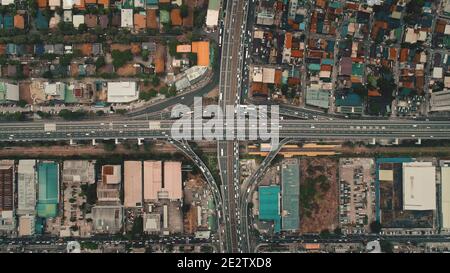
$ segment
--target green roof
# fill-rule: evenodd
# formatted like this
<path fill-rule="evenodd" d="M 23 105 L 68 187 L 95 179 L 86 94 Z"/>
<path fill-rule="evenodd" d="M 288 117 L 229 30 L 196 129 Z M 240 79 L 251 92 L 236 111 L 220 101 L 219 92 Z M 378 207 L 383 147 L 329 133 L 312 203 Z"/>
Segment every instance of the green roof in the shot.
<path fill-rule="evenodd" d="M 300 221 L 299 216 L 299 201 L 300 189 L 299 170 L 299 166 L 297 161 L 292 162 L 282 164 L 282 167 L 282 229 L 285 230 L 298 230 Z"/>
<path fill-rule="evenodd" d="M 170 16 L 169 11 L 165 10 L 160 10 L 160 21 L 162 24 L 166 23 L 170 23 Z"/>
<path fill-rule="evenodd" d="M 266 221 L 274 221 L 275 226 L 274 230 L 277 234 L 280 230 L 280 210 L 279 206 L 280 186 L 260 186 L 259 189 L 259 220 Z"/>
<path fill-rule="evenodd" d="M 209 0 L 208 9 L 213 10 L 217 10 L 217 12 L 220 8 L 220 0 Z"/>
<path fill-rule="evenodd" d="M 352 75 L 361 76 L 363 75 L 363 64 L 359 63 L 353 63 L 352 66 Z"/>
<path fill-rule="evenodd" d="M 309 64 L 308 67 L 309 70 L 316 71 L 320 71 L 321 67 L 320 69 L 320 64 Z"/>

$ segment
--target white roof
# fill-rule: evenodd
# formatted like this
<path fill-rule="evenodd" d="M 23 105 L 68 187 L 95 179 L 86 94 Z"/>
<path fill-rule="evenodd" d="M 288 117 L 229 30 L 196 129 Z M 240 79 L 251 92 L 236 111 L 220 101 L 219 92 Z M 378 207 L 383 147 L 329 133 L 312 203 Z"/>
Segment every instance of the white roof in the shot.
<path fill-rule="evenodd" d="M 209 9 L 207 10 L 206 25 L 208 27 L 214 27 L 218 25 L 219 11 L 217 10 L 213 10 Z"/>
<path fill-rule="evenodd" d="M 131 9 L 122 9 L 121 12 L 121 27 L 133 28 L 133 10 Z"/>
<path fill-rule="evenodd" d="M 84 24 L 84 15 L 73 15 L 72 21 L 75 28 L 78 28 L 80 24 Z"/>
<path fill-rule="evenodd" d="M 263 80 L 263 69 L 260 67 L 253 67 L 253 74 L 252 81 L 255 82 L 262 82 Z"/>
<path fill-rule="evenodd" d="M 19 86 L 17 85 L 6 83 L 4 83 L 4 84 L 6 88 L 6 92 L 5 97 L 4 99 L 7 101 L 19 101 Z"/>
<path fill-rule="evenodd" d="M 450 229 L 450 167 L 442 167 L 441 170 L 441 178 L 442 192 L 441 196 L 442 204 L 442 227 L 446 229 Z"/>
<path fill-rule="evenodd" d="M 128 103 L 137 100 L 139 95 L 136 82 L 108 82 L 108 92 L 107 101 L 111 103 Z"/>
<path fill-rule="evenodd" d="M 413 28 L 407 28 L 406 32 L 405 39 L 404 41 L 408 43 L 416 43 L 418 38 L 418 35 Z"/>
<path fill-rule="evenodd" d="M 63 9 L 68 9 L 68 10 L 70 9 L 71 10 L 73 6 L 75 1 L 73 0 L 63 0 Z"/>
<path fill-rule="evenodd" d="M 63 21 L 66 22 L 72 22 L 72 10 L 64 10 L 63 15 Z"/>
<path fill-rule="evenodd" d="M 263 83 L 267 83 L 272 84 L 275 82 L 275 68 L 263 68 Z"/>
<path fill-rule="evenodd" d="M 431 162 L 415 162 L 413 163 L 403 163 L 403 210 L 416 210 L 420 211 L 427 210 L 436 210 L 436 177 L 435 179 L 436 169 Z"/>
<path fill-rule="evenodd" d="M 61 0 L 49 0 L 49 6 L 52 7 L 60 7 L 61 5 Z"/>
<path fill-rule="evenodd" d="M 260 30 L 255 30 L 253 35 L 255 39 L 262 39 L 264 36 L 264 31 Z"/>
<path fill-rule="evenodd" d="M 59 83 L 50 83 L 46 82 L 45 84 L 44 82 L 44 93 L 47 95 L 54 96 L 58 96 L 64 98 L 65 88 L 65 83 L 57 82 Z"/>
<path fill-rule="evenodd" d="M 7 5 L 14 4 L 14 0 L 1 0 L 1 4 L 3 5 Z"/>
<path fill-rule="evenodd" d="M 443 68 L 441 67 L 434 67 L 433 72 L 433 78 L 439 78 L 439 79 L 443 77 Z"/>

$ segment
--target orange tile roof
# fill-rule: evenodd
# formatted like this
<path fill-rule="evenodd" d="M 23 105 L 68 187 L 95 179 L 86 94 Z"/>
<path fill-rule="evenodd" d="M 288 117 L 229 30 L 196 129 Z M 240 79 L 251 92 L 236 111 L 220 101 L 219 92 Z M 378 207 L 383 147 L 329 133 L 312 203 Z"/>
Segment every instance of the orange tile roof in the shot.
<path fill-rule="evenodd" d="M 285 38 L 285 48 L 289 49 L 292 48 L 292 33 L 288 33 L 290 32 L 286 33 Z"/>
<path fill-rule="evenodd" d="M 85 4 L 97 4 L 97 0 L 85 0 Z"/>
<path fill-rule="evenodd" d="M 147 25 L 147 28 L 154 29 L 158 29 L 157 17 L 156 13 L 156 9 L 149 9 L 146 11 L 147 15 L 146 21 Z"/>
<path fill-rule="evenodd" d="M 280 85 L 281 85 L 282 81 L 282 71 L 277 69 L 275 72 L 275 81 L 274 79 L 275 84 Z"/>
<path fill-rule="evenodd" d="M 92 53 L 92 44 L 90 43 L 84 43 L 79 46 L 79 48 L 81 51 L 83 56 L 90 56 Z"/>
<path fill-rule="evenodd" d="M 131 43 L 131 51 L 133 55 L 137 55 L 140 54 L 141 50 L 141 43 Z"/>
<path fill-rule="evenodd" d="M 16 14 L 14 17 L 14 27 L 20 29 L 24 29 L 25 25 L 25 21 L 23 16 L 19 14 Z"/>
<path fill-rule="evenodd" d="M 198 41 L 196 42 L 192 42 L 192 51 L 193 53 L 197 53 L 197 65 L 202 66 L 209 66 L 210 64 L 210 54 L 209 41 Z"/>
<path fill-rule="evenodd" d="M 76 4 L 75 2 L 74 6 L 75 8 L 83 10 L 85 9 L 85 0 L 79 0 L 79 4 Z"/>
<path fill-rule="evenodd" d="M 409 53 L 409 49 L 405 48 L 402 48 L 400 52 L 400 56 L 399 60 L 400 62 L 404 62 L 408 60 L 407 59 Z"/>
<path fill-rule="evenodd" d="M 110 1 L 108 0 L 98 0 L 98 4 L 103 5 L 105 7 L 109 7 L 110 3 Z"/>
<path fill-rule="evenodd" d="M 183 44 L 185 45 L 177 45 L 176 50 L 177 53 L 190 53 L 191 51 L 191 45 L 187 44 Z"/>
<path fill-rule="evenodd" d="M 6 50 L 6 44 L 0 44 L 0 55 L 1 55 L 5 54 Z"/>
<path fill-rule="evenodd" d="M 181 26 L 183 21 L 182 20 L 181 14 L 181 10 L 177 8 L 176 9 L 172 9 L 170 14 L 171 20 L 171 24 L 175 26 Z"/>
<path fill-rule="evenodd" d="M 296 58 L 302 58 L 303 56 L 303 50 L 302 50 L 295 49 L 291 51 L 291 57 Z"/>
<path fill-rule="evenodd" d="M 141 30 L 146 28 L 146 15 L 136 13 L 135 15 L 134 13 L 134 28 L 137 29 Z"/>
<path fill-rule="evenodd" d="M 38 0 L 38 7 L 41 8 L 45 8 L 49 5 L 48 4 L 47 0 Z"/>

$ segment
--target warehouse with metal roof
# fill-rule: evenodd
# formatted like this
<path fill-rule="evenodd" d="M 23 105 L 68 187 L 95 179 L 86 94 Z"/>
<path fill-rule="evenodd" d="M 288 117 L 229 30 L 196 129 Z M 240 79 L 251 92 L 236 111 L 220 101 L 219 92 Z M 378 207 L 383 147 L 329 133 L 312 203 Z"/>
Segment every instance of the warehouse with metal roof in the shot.
<path fill-rule="evenodd" d="M 442 222 L 442 228 L 445 229 L 450 229 L 450 166 L 443 166 L 441 169 L 441 204 L 442 216 L 441 214 Z"/>
<path fill-rule="evenodd" d="M 54 162 L 40 162 L 38 165 L 38 194 L 37 213 L 39 217 L 47 218 L 56 217 L 59 200 L 59 165 Z"/>
<path fill-rule="evenodd" d="M 276 233 L 280 232 L 281 227 L 280 210 L 280 186 L 260 186 L 259 189 L 259 220 L 264 221 L 274 221 L 274 232 Z"/>
<path fill-rule="evenodd" d="M 436 169 L 432 164 L 432 162 L 414 162 L 410 163 L 403 163 L 403 210 L 416 210 L 420 211 L 429 210 L 436 210 Z"/>
<path fill-rule="evenodd" d="M 282 225 L 281 230 L 294 231 L 299 229 L 299 196 L 300 192 L 299 169 L 299 165 L 297 160 L 290 160 L 282 163 L 282 174 L 281 172 L 282 184 Z"/>
<path fill-rule="evenodd" d="M 36 203 L 36 160 L 19 160 L 18 169 L 18 206 L 17 213 L 18 215 L 33 214 L 35 213 Z"/>

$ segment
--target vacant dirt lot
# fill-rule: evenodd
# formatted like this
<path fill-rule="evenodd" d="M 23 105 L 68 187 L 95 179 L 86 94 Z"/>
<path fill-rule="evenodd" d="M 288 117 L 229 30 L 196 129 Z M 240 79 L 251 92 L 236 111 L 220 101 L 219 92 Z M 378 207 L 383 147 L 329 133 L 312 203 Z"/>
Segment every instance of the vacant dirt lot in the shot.
<path fill-rule="evenodd" d="M 26 82 L 21 82 L 19 85 L 19 99 L 22 100 L 26 101 L 28 104 L 32 104 L 33 102 L 32 97 L 31 99 L 30 88 L 30 84 Z"/>
<path fill-rule="evenodd" d="M 337 176 L 338 160 L 330 158 L 305 158 L 300 161 L 300 229 L 301 233 L 318 233 L 325 230 L 333 231 L 338 225 L 338 185 Z"/>

